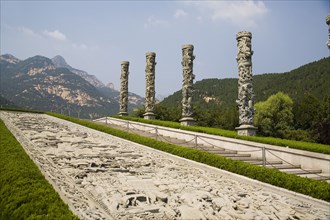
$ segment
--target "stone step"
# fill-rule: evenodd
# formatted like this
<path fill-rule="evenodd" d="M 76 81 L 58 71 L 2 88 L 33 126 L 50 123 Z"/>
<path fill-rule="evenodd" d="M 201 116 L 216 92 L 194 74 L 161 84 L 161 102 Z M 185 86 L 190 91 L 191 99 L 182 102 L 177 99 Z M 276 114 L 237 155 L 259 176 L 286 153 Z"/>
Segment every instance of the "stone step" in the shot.
<path fill-rule="evenodd" d="M 320 175 L 310 176 L 307 177 L 313 179 L 318 180 L 326 180 L 329 184 L 330 182 L 330 176 L 323 176 L 321 173 Z"/>
<path fill-rule="evenodd" d="M 254 161 L 258 161 L 258 159 L 256 158 L 251 157 L 247 156 L 240 157 L 235 156 L 231 157 L 226 157 L 234 160 L 238 160 L 246 162 Z"/>
<path fill-rule="evenodd" d="M 260 159 L 258 159 L 254 161 L 245 161 L 250 163 L 253 164 L 258 165 L 262 165 L 263 163 L 264 162 Z M 266 164 L 268 165 L 272 164 L 270 165 L 283 164 L 283 162 L 281 161 L 267 161 Z"/>
<path fill-rule="evenodd" d="M 311 178 L 317 180 L 329 180 L 330 182 L 330 176 L 323 176 L 321 173 L 320 175 L 308 176 L 308 178 Z"/>
<path fill-rule="evenodd" d="M 167 136 L 164 136 L 160 135 L 159 137 L 158 135 L 158 140 L 167 142 L 175 144 L 187 143 L 187 142 L 183 140 L 179 140 L 179 139 Z"/>
<path fill-rule="evenodd" d="M 204 150 L 211 153 L 212 153 L 224 155 L 228 155 L 228 156 L 232 154 L 237 154 L 237 151 L 225 150 Z"/>
<path fill-rule="evenodd" d="M 228 154 L 216 153 L 218 154 L 226 156 L 224 157 L 235 158 L 245 158 L 243 159 L 247 158 L 250 158 L 251 156 L 251 154 Z"/>
<path fill-rule="evenodd" d="M 219 153 L 224 155 L 228 154 L 236 154 L 239 152 L 232 150 L 226 150 Z"/>
<path fill-rule="evenodd" d="M 318 180 L 322 181 L 321 180 L 328 182 L 329 184 L 330 182 L 330 174 L 328 173 L 319 173 L 315 174 L 299 174 L 300 177 L 308 178 Z"/>
<path fill-rule="evenodd" d="M 226 149 L 216 147 L 204 146 L 202 145 L 204 144 L 198 144 L 198 147 L 197 148 L 201 150 L 209 151 L 216 150 L 224 151 Z"/>
<path fill-rule="evenodd" d="M 255 158 L 248 154 L 237 154 L 237 151 L 233 150 L 227 150 L 219 147 L 215 147 L 211 145 L 202 143 L 198 143 L 197 148 L 195 141 L 191 137 L 191 141 L 187 141 L 173 137 L 159 135 L 157 138 L 155 133 L 148 131 L 143 131 L 135 129 L 130 126 L 129 132 L 148 137 L 160 140 L 166 142 L 184 146 L 195 148 L 205 151 L 223 156 L 234 160 L 238 160 L 250 163 L 251 164 L 258 165 L 262 166 L 263 162 L 260 158 Z M 283 172 L 289 173 L 314 179 L 319 180 L 324 180 L 330 183 L 330 174 L 326 174 L 323 176 L 318 176 L 323 171 L 319 170 L 310 170 L 304 171 L 298 168 L 302 167 L 299 165 L 293 165 L 285 164 L 281 161 L 272 160 L 274 161 L 266 161 L 266 168 L 278 169 Z M 114 127 L 123 130 L 127 131 L 127 126 L 125 125 L 120 126 L 112 125 L 108 124 L 108 126 Z"/>
<path fill-rule="evenodd" d="M 197 150 L 198 149 L 206 151 L 209 151 L 204 148 L 210 148 L 210 150 L 215 149 L 219 150 L 223 150 L 225 149 L 217 148 L 213 148 L 202 144 L 198 144 L 197 146 Z M 196 147 L 194 143 L 193 146 L 194 147 Z"/>
<path fill-rule="evenodd" d="M 297 168 L 297 169 L 301 168 L 301 165 L 297 165 L 283 164 L 273 164 L 275 165 L 271 164 L 273 165 L 266 165 L 267 168 L 271 168 L 280 169 L 280 170 L 283 169 L 293 169 Z"/>
<path fill-rule="evenodd" d="M 316 169 L 309 169 L 305 170 L 299 169 L 292 169 L 288 170 L 283 170 L 283 172 L 287 172 L 286 173 L 298 175 L 303 174 L 317 174 L 322 173 L 322 170 Z"/>

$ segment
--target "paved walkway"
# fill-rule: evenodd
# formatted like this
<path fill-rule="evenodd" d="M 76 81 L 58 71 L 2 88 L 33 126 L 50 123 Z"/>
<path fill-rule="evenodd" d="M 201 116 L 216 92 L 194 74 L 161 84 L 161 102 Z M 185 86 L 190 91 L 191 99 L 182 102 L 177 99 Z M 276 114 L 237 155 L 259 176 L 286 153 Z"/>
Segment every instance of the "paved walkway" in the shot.
<path fill-rule="evenodd" d="M 268 185 L 217 169 L 161 152 L 78 125 L 42 114 L 1 112 L 0 117 L 16 137 L 34 161 L 73 211 L 82 219 L 326 219 L 330 219 L 329 203 L 324 202 Z"/>

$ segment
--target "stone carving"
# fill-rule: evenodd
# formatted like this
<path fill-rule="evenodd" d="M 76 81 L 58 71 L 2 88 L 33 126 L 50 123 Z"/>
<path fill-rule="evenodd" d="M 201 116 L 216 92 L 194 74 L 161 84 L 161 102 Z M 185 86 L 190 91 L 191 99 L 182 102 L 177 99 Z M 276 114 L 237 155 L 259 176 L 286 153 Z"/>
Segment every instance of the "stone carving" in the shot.
<path fill-rule="evenodd" d="M 120 81 L 121 79 L 120 94 L 120 105 L 119 114 L 122 115 L 127 115 L 127 111 L 128 95 L 128 84 L 129 66 L 129 62 L 127 61 L 123 61 L 121 64 L 121 76 Z"/>
<path fill-rule="evenodd" d="M 254 100 L 254 96 L 252 82 L 252 64 L 251 59 L 253 52 L 251 49 L 251 43 L 252 33 L 243 31 L 245 32 L 240 32 L 236 35 L 238 51 L 237 58 L 239 78 L 238 81 L 238 99 L 236 102 L 239 108 L 239 125 L 252 125 L 253 123 L 254 108 L 253 106 Z"/>
<path fill-rule="evenodd" d="M 145 147 L 131 142 L 66 121 L 40 114 L 7 112 L 0 111 L 0 117 L 11 131 L 45 176 L 55 189 L 79 218 L 89 220 L 120 219 L 329 219 L 330 213 L 327 204 L 321 205 L 310 198 L 305 198 L 282 191 L 277 188 L 270 188 L 266 185 L 250 181 L 207 166 L 202 166 L 187 160 Z"/>
<path fill-rule="evenodd" d="M 183 45 L 182 48 L 182 65 L 183 71 L 182 92 L 182 119 L 189 118 L 193 120 L 192 117 L 193 114 L 192 107 L 193 79 L 194 81 L 195 76 L 193 73 L 193 59 L 194 61 L 195 57 L 193 54 L 193 49 L 194 49 L 193 45 L 187 44 L 189 45 Z"/>
<path fill-rule="evenodd" d="M 153 114 L 155 106 L 155 67 L 156 63 L 155 60 L 156 54 L 153 52 L 147 52 L 146 55 L 146 67 L 145 71 L 146 75 L 146 86 L 145 105 L 145 115 L 144 115 L 146 119 L 154 119 L 154 114 Z"/>
<path fill-rule="evenodd" d="M 328 32 L 328 38 L 327 45 L 330 50 L 330 14 L 328 14 L 326 18 L 326 22 L 329 27 Z"/>

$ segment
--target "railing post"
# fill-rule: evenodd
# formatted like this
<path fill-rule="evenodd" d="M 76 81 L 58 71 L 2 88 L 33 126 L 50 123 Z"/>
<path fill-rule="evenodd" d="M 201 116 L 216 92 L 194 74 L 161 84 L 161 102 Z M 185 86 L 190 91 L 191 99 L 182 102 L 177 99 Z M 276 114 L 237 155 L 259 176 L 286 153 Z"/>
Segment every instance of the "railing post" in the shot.
<path fill-rule="evenodd" d="M 106 123 L 107 125 L 107 121 L 108 117 L 106 117 Z"/>
<path fill-rule="evenodd" d="M 156 140 L 158 140 L 158 128 L 156 126 L 155 129 Z"/>
<path fill-rule="evenodd" d="M 129 130 L 129 121 L 127 121 L 127 133 Z"/>
<path fill-rule="evenodd" d="M 266 150 L 264 146 L 262 149 L 262 163 L 263 167 L 266 167 Z"/>
<path fill-rule="evenodd" d="M 197 148 L 198 140 L 197 141 L 198 136 L 196 134 L 195 137 L 195 148 Z"/>

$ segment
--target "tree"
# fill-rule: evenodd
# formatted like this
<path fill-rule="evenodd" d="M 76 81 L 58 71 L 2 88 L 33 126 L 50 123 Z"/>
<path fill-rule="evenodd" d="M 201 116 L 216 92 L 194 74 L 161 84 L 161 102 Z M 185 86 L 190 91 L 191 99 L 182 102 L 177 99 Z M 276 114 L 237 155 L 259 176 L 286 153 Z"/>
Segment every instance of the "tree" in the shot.
<path fill-rule="evenodd" d="M 156 119 L 168 121 L 179 121 L 179 120 L 181 116 L 181 111 L 180 107 L 174 107 L 176 106 L 171 107 L 167 107 L 167 106 L 161 103 L 159 103 L 155 106 L 155 110 L 154 112 L 156 115 Z"/>
<path fill-rule="evenodd" d="M 294 105 L 293 111 L 294 113 L 294 124 L 296 129 L 305 131 L 307 137 L 308 135 L 310 140 L 311 141 L 315 141 L 319 139 L 320 135 L 318 129 L 322 116 L 322 103 L 314 96 L 308 93 L 307 94 L 306 93 L 301 101 L 297 101 Z M 305 139 L 300 139 L 303 140 Z"/>
<path fill-rule="evenodd" d="M 293 128 L 293 120 L 294 116 L 292 111 L 293 107 L 293 101 L 289 96 L 282 92 L 278 92 L 278 93 L 269 97 L 266 101 L 257 103 L 255 105 L 256 112 L 255 117 L 255 125 L 259 128 L 259 132 L 264 135 L 267 136 L 279 137 L 283 137 L 283 133 L 285 130 L 289 130 Z"/>
<path fill-rule="evenodd" d="M 321 106 L 320 111 L 321 118 L 320 121 L 317 126 L 319 137 L 319 142 L 325 144 L 330 144 L 330 94 L 328 94 L 328 95 L 324 100 Z"/>
<path fill-rule="evenodd" d="M 294 106 L 294 115 L 295 127 L 298 129 L 309 130 L 313 130 L 319 119 L 320 113 L 319 115 L 321 103 L 317 98 L 312 95 L 308 93 L 309 94 L 305 94 L 302 100 L 297 102 Z"/>

